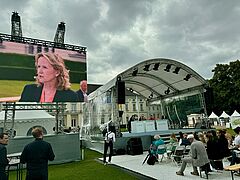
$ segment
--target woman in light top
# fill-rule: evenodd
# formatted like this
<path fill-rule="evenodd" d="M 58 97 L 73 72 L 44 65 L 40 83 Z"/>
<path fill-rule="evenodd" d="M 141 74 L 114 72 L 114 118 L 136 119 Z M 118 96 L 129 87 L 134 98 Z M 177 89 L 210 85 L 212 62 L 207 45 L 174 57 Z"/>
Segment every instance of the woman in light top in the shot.
<path fill-rule="evenodd" d="M 78 101 L 78 97 L 76 93 L 70 89 L 71 85 L 69 81 L 69 72 L 66 68 L 63 59 L 59 55 L 52 53 L 48 52 L 46 53 L 39 53 L 35 55 L 35 65 L 37 73 L 36 80 L 36 84 L 26 85 L 22 93 L 19 101 L 24 102 L 74 102 Z"/>

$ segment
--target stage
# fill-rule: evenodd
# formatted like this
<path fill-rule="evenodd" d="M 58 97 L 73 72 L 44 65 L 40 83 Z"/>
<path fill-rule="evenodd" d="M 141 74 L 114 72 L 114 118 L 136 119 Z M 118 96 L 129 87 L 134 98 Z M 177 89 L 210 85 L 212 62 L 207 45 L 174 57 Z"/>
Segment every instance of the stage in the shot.
<path fill-rule="evenodd" d="M 114 146 L 113 144 L 115 150 L 121 149 L 125 149 L 123 150 L 127 151 L 127 142 L 132 138 L 141 138 L 142 143 L 143 151 L 147 151 L 148 150 L 151 143 L 155 134 L 159 134 L 166 144 L 169 142 L 170 136 L 173 133 L 175 133 L 178 138 L 180 130 L 181 132 L 189 134 L 195 132 L 203 131 L 207 131 L 210 129 L 199 129 L 189 128 L 185 128 L 183 129 L 174 129 L 158 131 L 157 130 L 148 132 L 132 133 L 126 132 L 122 132 L 122 137 L 120 137 L 116 138 L 116 142 L 114 142 Z M 99 135 L 96 139 L 93 135 L 92 140 L 86 140 L 84 141 L 84 145 L 88 148 L 95 150 L 101 153 L 103 153 L 104 140 L 102 135 L 100 138 Z"/>

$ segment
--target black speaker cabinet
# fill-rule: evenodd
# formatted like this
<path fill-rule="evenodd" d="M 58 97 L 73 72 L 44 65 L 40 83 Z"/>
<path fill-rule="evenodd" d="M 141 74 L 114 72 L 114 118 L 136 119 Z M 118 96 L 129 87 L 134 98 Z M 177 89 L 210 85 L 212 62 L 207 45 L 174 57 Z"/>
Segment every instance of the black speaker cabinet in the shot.
<path fill-rule="evenodd" d="M 127 154 L 132 155 L 136 155 L 143 154 L 143 150 L 141 138 L 130 138 L 127 143 Z"/>
<path fill-rule="evenodd" d="M 125 82 L 123 81 L 117 81 L 116 83 L 117 97 L 117 103 L 120 104 L 125 104 Z"/>

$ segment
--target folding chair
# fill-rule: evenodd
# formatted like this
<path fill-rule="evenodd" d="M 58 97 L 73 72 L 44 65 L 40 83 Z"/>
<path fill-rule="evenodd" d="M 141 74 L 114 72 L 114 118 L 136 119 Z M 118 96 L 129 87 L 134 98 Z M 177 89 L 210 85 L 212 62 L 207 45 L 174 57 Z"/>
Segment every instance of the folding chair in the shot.
<path fill-rule="evenodd" d="M 162 163 L 163 158 L 165 153 L 167 153 L 167 149 L 165 144 L 161 144 L 163 145 L 159 145 L 157 148 L 157 152 L 158 156 L 161 155 L 160 163 L 161 161 Z"/>
<path fill-rule="evenodd" d="M 170 160 L 171 155 L 173 154 L 175 150 L 178 145 L 178 142 L 174 142 L 176 143 L 170 143 L 166 145 L 167 151 L 167 155 Z"/>
<path fill-rule="evenodd" d="M 182 159 L 184 156 L 185 146 L 177 146 L 175 150 L 173 155 L 171 156 L 172 160 L 172 162 L 176 164 L 177 166 L 180 165 L 181 161 L 182 163 Z"/>
<path fill-rule="evenodd" d="M 189 155 L 189 154 L 191 147 L 192 146 L 188 145 L 185 147 L 184 154 L 185 156 Z"/>

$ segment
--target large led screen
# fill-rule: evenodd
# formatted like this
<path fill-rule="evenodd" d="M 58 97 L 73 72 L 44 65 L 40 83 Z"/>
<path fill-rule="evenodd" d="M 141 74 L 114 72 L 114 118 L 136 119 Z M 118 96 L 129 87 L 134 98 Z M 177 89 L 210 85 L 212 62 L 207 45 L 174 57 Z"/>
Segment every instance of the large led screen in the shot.
<path fill-rule="evenodd" d="M 47 41 L 45 42 L 41 40 L 36 41 L 36 44 L 32 39 L 29 43 L 22 40 L 20 41 L 22 42 L 5 40 L 0 37 L 0 87 L 0 95 L 1 101 L 7 101 L 12 98 L 17 102 L 23 91 L 24 87 L 28 84 L 35 84 L 35 79 L 37 74 L 37 70 L 35 64 L 35 54 L 43 52 L 44 53 L 51 53 L 55 54 L 60 57 L 64 60 L 65 66 L 69 74 L 69 80 L 71 84 L 70 90 L 75 91 L 79 90 L 79 85 L 80 81 L 87 79 L 86 54 L 86 49 L 82 50 L 80 46 L 80 50 L 76 50 L 77 46 L 67 45 L 61 44 L 61 46 L 54 46 L 52 42 Z M 47 45 L 51 43 L 50 47 Z"/>

